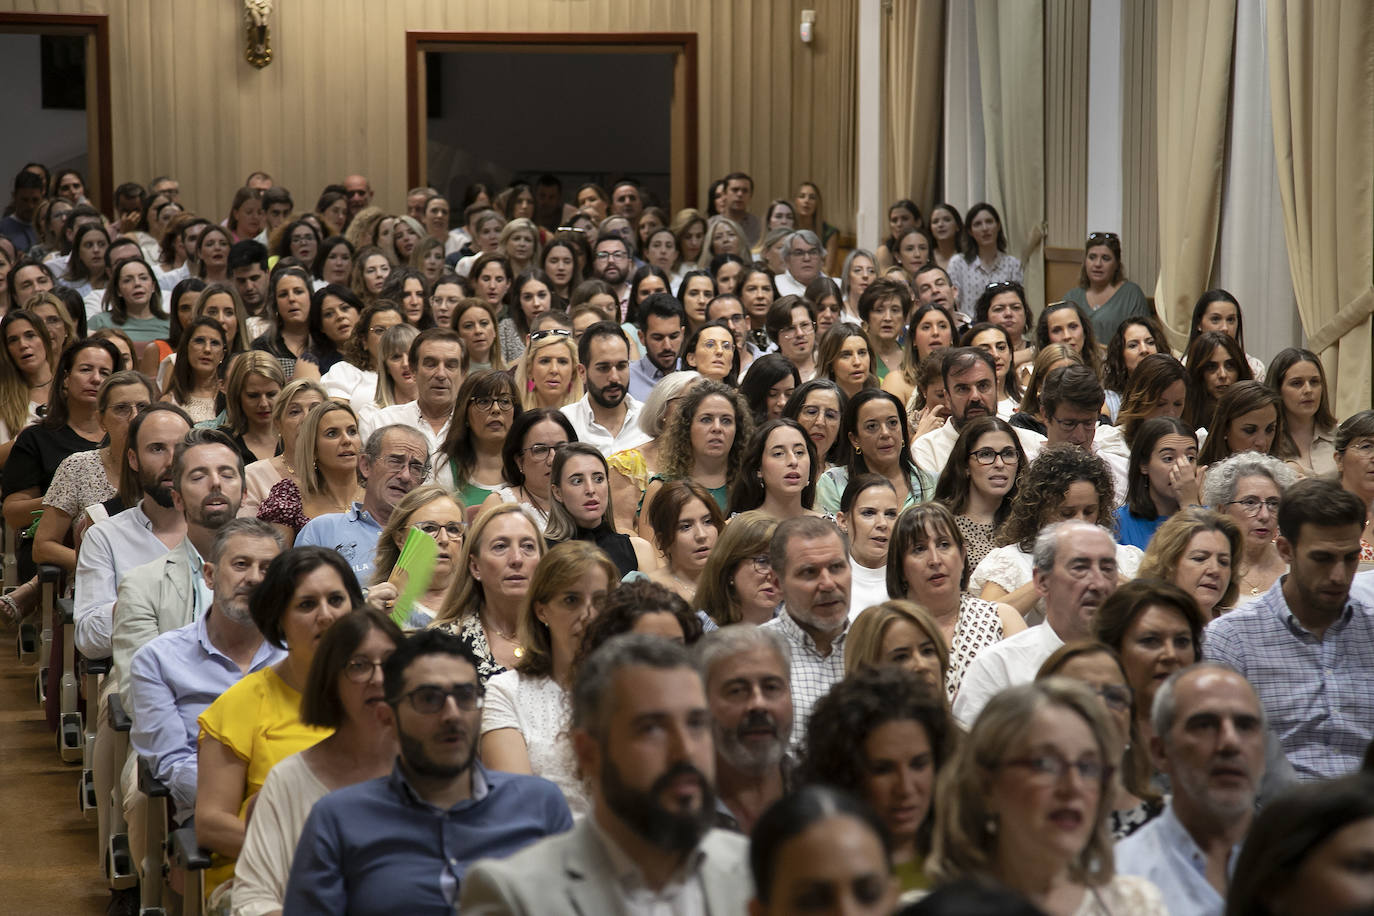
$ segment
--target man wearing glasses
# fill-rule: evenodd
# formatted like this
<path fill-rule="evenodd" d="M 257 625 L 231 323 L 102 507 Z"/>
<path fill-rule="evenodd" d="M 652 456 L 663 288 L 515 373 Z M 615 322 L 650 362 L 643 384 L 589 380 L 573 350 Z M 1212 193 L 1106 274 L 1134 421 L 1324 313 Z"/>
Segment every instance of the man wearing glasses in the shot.
<path fill-rule="evenodd" d="M 358 460 L 358 471 L 365 484 L 363 501 L 354 502 L 346 512 L 324 514 L 312 519 L 299 531 L 295 546 L 317 546 L 335 550 L 348 562 L 362 587 L 366 587 L 372 578 L 378 539 L 396 504 L 429 476 L 430 468 L 428 446 L 423 434 L 417 429 L 400 424 L 392 424 L 376 430 L 368 438 Z"/>
<path fill-rule="evenodd" d="M 632 267 L 632 261 L 628 245 L 618 235 L 604 235 L 598 238 L 593 256 L 592 270 L 595 276 L 607 283 L 615 290 L 615 294 L 620 305 L 620 319 L 626 314 L 625 308 L 630 289 L 629 278 Z"/>
<path fill-rule="evenodd" d="M 458 637 L 428 628 L 404 640 L 383 665 L 385 700 L 376 713 L 395 728 L 400 751 L 392 774 L 332 792 L 316 803 L 301 833 L 286 890 L 283 913 L 374 913 L 453 914 L 470 865 L 480 857 L 505 858 L 542 838 L 571 829 L 573 819 L 559 789 L 540 777 L 487 770 L 475 757 L 484 697 L 477 675 L 477 661 Z"/>
<path fill-rule="evenodd" d="M 1073 444 L 1101 458 L 1112 472 L 1118 504 L 1125 504 L 1129 477 L 1129 450 L 1117 427 L 1099 423 L 1105 400 L 1105 392 L 1095 373 L 1083 365 L 1069 365 L 1050 371 L 1042 388 L 1041 404 L 1046 421 L 1046 446 L 1064 443 Z"/>
<path fill-rule="evenodd" d="M 799 230 L 788 237 L 783 250 L 783 259 L 788 271 L 774 279 L 780 296 L 794 295 L 803 296 L 806 288 L 812 281 L 821 276 L 825 250 L 817 235 L 809 230 Z"/>

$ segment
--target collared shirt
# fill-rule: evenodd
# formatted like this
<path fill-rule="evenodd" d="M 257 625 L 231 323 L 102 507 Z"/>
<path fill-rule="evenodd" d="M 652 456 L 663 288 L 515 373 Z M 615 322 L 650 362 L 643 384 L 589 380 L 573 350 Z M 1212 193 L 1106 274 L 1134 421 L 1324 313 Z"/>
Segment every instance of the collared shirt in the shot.
<path fill-rule="evenodd" d="M 808 284 L 803 284 L 788 271 L 775 277 L 775 284 L 778 290 L 779 296 L 794 295 L 803 296 Z M 826 276 L 823 272 L 818 275 L 818 279 Z"/>
<path fill-rule="evenodd" d="M 987 265 L 976 255 L 971 265 L 962 253 L 957 253 L 950 259 L 947 270 L 951 282 L 959 291 L 960 311 L 972 319 L 977 301 L 989 284 L 996 282 L 1023 282 L 1023 269 L 1018 259 L 1003 251 L 991 265 Z"/>
<path fill-rule="evenodd" d="M 656 384 L 668 374 L 654 363 L 646 354 L 638 360 L 631 364 L 629 372 L 630 378 L 628 387 L 630 395 L 642 402 L 647 399 Z"/>
<path fill-rule="evenodd" d="M 1162 813 L 1115 846 L 1115 866 L 1118 874 L 1133 875 L 1148 879 L 1160 890 L 1170 916 L 1222 916 L 1226 901 L 1208 881 L 1206 876 L 1207 860 L 1191 835 L 1178 819 L 1171 803 Z M 1238 844 L 1232 849 L 1227 868 L 1228 877 L 1232 872 L 1240 849 Z"/>
<path fill-rule="evenodd" d="M 316 803 L 301 832 L 284 899 L 283 912 L 347 914 L 453 914 L 466 871 L 477 858 L 504 858 L 542 838 L 571 829 L 572 819 L 562 795 L 553 784 L 538 777 L 487 770 L 475 760 L 472 765 L 473 796 L 445 810 L 423 800 L 407 780 L 398 761 L 391 774 L 332 792 Z"/>
<path fill-rule="evenodd" d="M 917 438 L 911 447 L 911 453 L 916 466 L 938 480 L 952 452 L 959 433 L 951 417 L 941 426 Z M 1027 462 L 1034 461 L 1047 439 L 1033 431 L 1012 426 L 1025 453 Z"/>
<path fill-rule="evenodd" d="M 952 711 L 956 720 L 967 729 L 971 726 L 988 701 L 1004 688 L 1032 682 L 1041 665 L 1064 642 L 1049 623 L 1038 624 L 984 648 L 974 658 L 963 677 Z"/>
<path fill-rule="evenodd" d="M 295 546 L 318 546 L 332 549 L 340 553 L 350 565 L 362 587 L 366 587 L 373 577 L 375 556 L 382 527 L 366 510 L 360 502 L 354 502 L 347 512 L 321 515 L 308 522 L 300 531 L 295 540 Z"/>
<path fill-rule="evenodd" d="M 201 615 L 191 624 L 159 635 L 135 652 L 130 667 L 130 711 L 134 724 L 129 740 L 136 754 L 152 761 L 155 775 L 169 787 L 179 822 L 194 812 L 197 781 L 198 716 L 218 697 L 248 673 L 255 672 L 282 659 L 286 653 L 263 640 L 255 654 L 247 673 L 211 643 L 207 630 L 208 615 Z"/>
<path fill-rule="evenodd" d="M 681 866 L 661 889 L 655 891 L 647 885 L 641 868 L 630 858 L 601 826 L 593 814 L 590 819 L 591 832 L 602 844 L 613 873 L 613 884 L 609 889 L 617 896 L 626 916 L 696 916 L 707 912 L 701 869 L 707 855 L 700 845 L 690 852 Z"/>
<path fill-rule="evenodd" d="M 790 650 L 791 688 L 793 707 L 793 726 L 791 746 L 794 752 L 799 752 L 805 739 L 807 723 L 816 703 L 837 683 L 844 678 L 844 644 L 848 631 L 848 618 L 844 623 L 844 629 L 832 639 L 829 654 L 821 655 L 812 637 L 796 622 L 785 608 L 783 612 L 761 626 L 765 628 L 775 628 L 786 640 Z"/>
<path fill-rule="evenodd" d="M 74 589 L 75 648 L 88 658 L 106 658 L 112 654 L 112 609 L 117 597 L 118 585 L 128 571 L 168 554 L 169 548 L 156 534 L 141 501 L 132 507 L 92 526 L 85 535 L 78 556 Z"/>
<path fill-rule="evenodd" d="M 1282 588 L 1286 574 L 1261 596 L 1211 622 L 1206 629 L 1203 644 L 1205 657 L 1231 665 L 1250 681 L 1263 703 L 1269 723 L 1301 780 L 1334 778 L 1357 770 L 1374 734 L 1374 610 L 1357 596 L 1350 596 L 1337 620 L 1328 627 L 1320 640 L 1305 628 L 1288 607 Z"/>
<path fill-rule="evenodd" d="M 214 603 L 213 591 L 205 580 L 203 572 L 203 559 L 198 550 L 188 537 L 183 541 L 188 560 L 193 587 L 193 598 L 192 619 L 199 619 L 205 615 Z"/>
<path fill-rule="evenodd" d="M 632 395 L 627 393 L 623 402 L 626 408 L 624 421 L 618 433 L 613 433 L 596 421 L 590 402 L 590 395 L 585 395 L 579 400 L 562 408 L 577 434 L 579 441 L 590 443 L 607 456 L 617 452 L 636 447 L 650 441 L 650 437 L 639 428 L 638 419 L 643 404 Z"/>
<path fill-rule="evenodd" d="M 435 465 L 437 479 L 437 463 L 442 453 L 442 445 L 448 434 L 451 424 L 451 415 L 436 433 L 428 420 L 422 417 L 418 401 L 412 401 L 407 403 L 391 405 L 374 412 L 369 411 L 359 417 L 361 441 L 365 442 L 375 430 L 391 424 L 400 424 L 417 429 L 425 438 L 431 463 Z"/>

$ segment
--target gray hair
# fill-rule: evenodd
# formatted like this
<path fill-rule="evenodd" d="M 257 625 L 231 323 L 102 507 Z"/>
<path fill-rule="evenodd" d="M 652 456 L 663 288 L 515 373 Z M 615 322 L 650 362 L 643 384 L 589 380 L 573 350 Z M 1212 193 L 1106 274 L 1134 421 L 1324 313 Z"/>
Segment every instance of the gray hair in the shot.
<path fill-rule="evenodd" d="M 783 254 L 784 258 L 790 257 L 793 251 L 795 244 L 798 239 L 823 250 L 823 248 L 820 238 L 811 230 L 802 229 L 792 233 L 785 244 L 783 250 Z"/>
<path fill-rule="evenodd" d="M 1233 499 L 1241 481 L 1248 477 L 1266 477 L 1274 482 L 1281 497 L 1297 480 L 1297 473 L 1281 460 L 1270 455 L 1253 452 L 1241 452 L 1211 466 L 1208 470 L 1204 482 L 1203 499 L 1206 504 L 1219 511 L 1224 511 L 1225 504 Z"/>
<path fill-rule="evenodd" d="M 703 377 L 693 369 L 668 373 L 654 385 L 644 402 L 638 418 L 638 424 L 641 431 L 656 439 L 662 435 L 666 429 L 669 401 L 685 393 L 692 384 Z"/>
<path fill-rule="evenodd" d="M 1151 723 L 1156 735 L 1165 740 L 1175 721 L 1177 709 L 1176 691 L 1178 682 L 1186 676 L 1202 671 L 1212 670 L 1226 672 L 1236 675 L 1249 683 L 1245 676 L 1228 664 L 1211 660 L 1203 660 L 1174 672 L 1156 692 L 1151 709 Z M 1256 692 L 1256 699 L 1262 728 L 1267 726 L 1264 708 Z"/>
<path fill-rule="evenodd" d="M 374 463 L 380 458 L 383 441 L 388 433 L 394 432 L 411 437 L 415 442 L 419 443 L 426 456 L 426 463 L 429 464 L 428 453 L 428 443 L 423 434 L 417 429 L 411 426 L 397 423 L 383 426 L 373 431 L 369 436 L 364 446 L 363 454 L 369 461 Z"/>
<path fill-rule="evenodd" d="M 604 739 L 607 719 L 611 711 L 611 693 L 616 675 L 623 669 L 632 666 L 643 666 L 661 670 L 684 668 L 698 672 L 687 649 L 683 644 L 657 636 L 629 633 L 614 637 L 593 652 L 582 664 L 572 689 L 571 702 L 572 710 L 571 727 L 586 731 L 599 739 Z"/>
<path fill-rule="evenodd" d="M 781 580 L 787 566 L 788 547 L 791 541 L 797 539 L 815 540 L 833 536 L 839 540 L 847 560 L 849 556 L 849 544 L 847 536 L 833 521 L 820 516 L 804 515 L 782 521 L 775 530 L 769 544 L 770 563 L 775 575 Z"/>
<path fill-rule="evenodd" d="M 712 672 L 719 663 L 735 655 L 762 649 L 772 651 L 779 661 L 785 678 L 790 682 L 790 651 L 784 637 L 776 629 L 769 629 L 738 622 L 704 634 L 693 648 L 693 656 L 703 679 L 709 681 Z"/>
<path fill-rule="evenodd" d="M 847 300 L 849 295 L 849 274 L 853 261 L 858 257 L 866 257 L 871 261 L 876 271 L 878 260 L 873 253 L 865 249 L 856 248 L 847 255 L 843 263 L 840 278 L 841 297 Z"/>
<path fill-rule="evenodd" d="M 1099 526 L 1078 520 L 1071 520 L 1048 525 L 1039 532 L 1032 551 L 1032 559 L 1033 569 L 1043 575 L 1047 575 L 1052 571 L 1056 561 L 1059 541 L 1062 536 L 1074 530 L 1082 529 L 1102 532 L 1110 536 L 1108 532 Z"/>
<path fill-rule="evenodd" d="M 218 563 L 230 539 L 237 536 L 241 536 L 273 540 L 279 550 L 284 547 L 284 538 L 271 524 L 256 518 L 236 518 L 231 520 L 218 530 L 207 555 L 203 559 L 212 563 Z"/>

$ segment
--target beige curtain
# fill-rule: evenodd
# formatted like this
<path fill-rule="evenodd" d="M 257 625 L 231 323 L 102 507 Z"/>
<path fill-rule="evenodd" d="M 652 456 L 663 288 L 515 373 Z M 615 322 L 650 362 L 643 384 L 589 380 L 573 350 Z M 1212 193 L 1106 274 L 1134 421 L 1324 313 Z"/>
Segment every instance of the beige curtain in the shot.
<path fill-rule="evenodd" d="M 943 67 L 944 7 L 942 0 L 893 0 L 884 35 L 884 58 L 887 88 L 885 103 L 886 150 L 882 194 L 883 204 L 904 197 L 912 198 L 926 212 L 938 201 L 936 185 L 943 97 L 942 82 Z M 886 237 L 886 223 L 880 227 L 880 237 Z"/>
<path fill-rule="evenodd" d="M 1339 418 L 1371 406 L 1371 314 L 1374 310 L 1374 96 L 1374 6 L 1367 0 L 1268 0 L 1269 73 L 1275 147 L 1289 261 L 1298 308 L 1312 350 L 1321 355 L 1334 394 L 1332 407 Z"/>
<path fill-rule="evenodd" d="M 1192 305 L 1209 284 L 1217 241 L 1227 122 L 1236 0 L 1157 0 L 1157 119 L 1160 261 L 1156 307 L 1176 348 L 1187 342 Z"/>
<path fill-rule="evenodd" d="M 1044 272 L 1043 241 L 1045 233 L 1044 93 L 1044 0 L 1020 0 L 1014 3 L 1002 3 L 997 0 L 978 0 L 975 12 L 985 140 L 986 199 L 1000 210 L 1010 253 L 1022 259 L 1027 295 L 1036 311 L 1043 307 Z"/>
<path fill-rule="evenodd" d="M 777 31 L 796 46 L 791 99 L 794 120 L 792 137 L 784 145 L 790 149 L 790 182 L 786 196 L 790 198 L 801 181 L 814 181 L 823 189 L 823 219 L 839 228 L 844 236 L 855 233 L 854 216 L 857 206 L 857 185 L 855 173 L 858 30 L 858 0 L 837 0 L 816 6 L 815 41 L 809 46 L 796 41 L 796 21 L 779 13 Z M 769 133 L 767 114 L 752 127 L 755 133 Z M 763 202 L 756 197 L 755 208 L 761 211 Z"/>

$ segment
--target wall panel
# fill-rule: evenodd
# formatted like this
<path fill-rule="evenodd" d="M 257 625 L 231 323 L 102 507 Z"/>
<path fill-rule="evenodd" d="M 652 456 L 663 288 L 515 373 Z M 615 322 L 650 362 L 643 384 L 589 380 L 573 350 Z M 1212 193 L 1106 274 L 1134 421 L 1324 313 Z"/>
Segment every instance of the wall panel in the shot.
<path fill-rule="evenodd" d="M 1156 0 L 1124 0 L 1122 8 L 1122 42 L 1123 196 L 1122 259 L 1128 276 L 1150 296 L 1154 296 L 1159 270 L 1159 204 L 1156 123 Z"/>
<path fill-rule="evenodd" d="M 813 0 L 583 0 L 279 0 L 271 19 L 274 61 L 260 72 L 243 61 L 242 6 L 234 0 L 0 0 L 0 11 L 108 14 L 111 24 L 114 179 L 144 181 L 166 172 L 180 178 L 185 200 L 199 211 L 222 219 L 239 182 L 260 167 L 294 192 L 298 208 L 313 206 L 320 187 L 355 170 L 370 176 L 381 206 L 401 210 L 406 186 L 405 31 L 679 31 L 699 33 L 700 173 L 691 179 L 703 193 L 710 178 L 740 167 L 755 175 L 758 207 L 772 197 L 791 194 L 799 180 L 813 178 L 823 187 L 827 220 L 852 232 L 854 59 L 857 0 L 815 4 Z M 802 7 L 818 7 L 817 40 L 804 48 L 796 35 Z M 605 86 L 568 93 L 562 104 L 605 104 Z"/>

